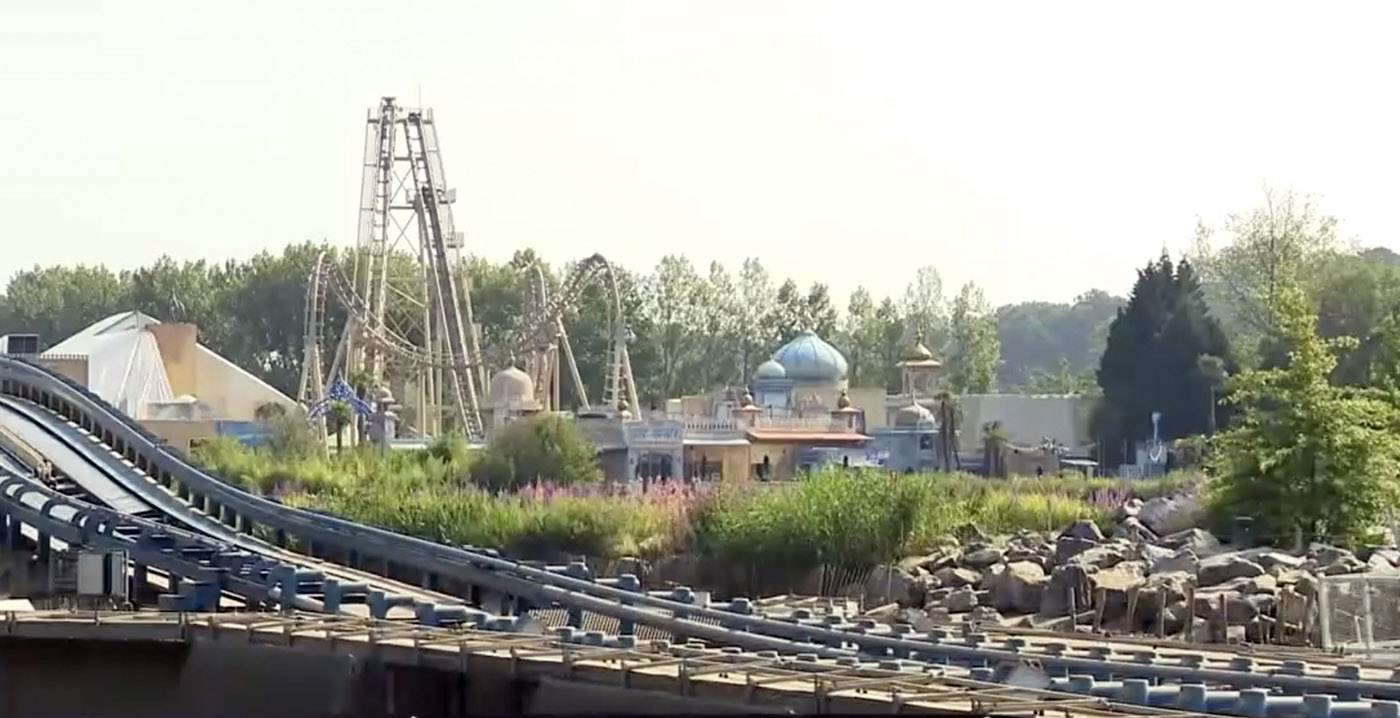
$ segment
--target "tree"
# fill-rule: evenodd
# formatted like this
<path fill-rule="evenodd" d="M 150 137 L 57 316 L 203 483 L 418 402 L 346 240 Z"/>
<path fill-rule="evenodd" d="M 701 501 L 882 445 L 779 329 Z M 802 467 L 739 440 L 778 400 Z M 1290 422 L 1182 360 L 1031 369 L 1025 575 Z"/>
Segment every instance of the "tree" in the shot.
<path fill-rule="evenodd" d="M 701 388 L 694 379 L 694 370 L 701 358 L 703 349 L 702 336 L 697 330 L 703 318 L 704 290 L 702 280 L 684 256 L 669 255 L 661 259 L 651 284 L 648 310 L 655 324 L 655 334 L 652 339 L 659 354 L 657 388 L 661 396 L 675 396 L 684 391 Z"/>
<path fill-rule="evenodd" d="M 1013 388 L 1017 393 L 1035 395 L 1090 394 L 1098 391 L 1094 369 L 1076 372 L 1067 358 L 1061 358 L 1059 364 L 1051 371 L 1036 369 L 1026 384 Z"/>
<path fill-rule="evenodd" d="M 1108 327 L 1126 300 L 1099 290 L 1090 290 L 1076 298 L 1073 303 L 1029 302 L 1006 305 L 997 310 L 997 329 L 1001 360 L 998 370 L 998 383 L 1003 391 L 1029 391 L 1033 393 L 1058 393 L 1032 390 L 1044 376 L 1061 374 L 1061 365 L 1067 366 L 1069 375 L 1092 374 L 1104 349 Z"/>
<path fill-rule="evenodd" d="M 543 414 L 516 421 L 494 436 L 470 470 L 473 480 L 481 486 L 498 491 L 515 490 L 535 481 L 568 486 L 598 483 L 603 477 L 596 463 L 596 447 L 573 421 L 557 415 Z"/>
<path fill-rule="evenodd" d="M 935 398 L 938 407 L 937 414 L 940 438 L 940 463 L 944 470 L 952 471 L 958 468 L 957 438 L 958 431 L 963 415 L 962 410 L 953 394 L 947 391 L 940 391 Z"/>
<path fill-rule="evenodd" d="M 996 319 L 980 288 L 970 281 L 961 288 L 953 304 L 950 320 L 949 346 L 946 351 L 946 368 L 949 384 L 953 391 L 961 394 L 990 392 L 994 389 L 999 355 Z"/>
<path fill-rule="evenodd" d="M 776 347 L 776 336 L 771 333 L 768 321 L 768 313 L 775 303 L 776 297 L 769 275 L 758 259 L 749 257 L 743 263 L 740 274 L 738 293 L 741 299 L 739 310 L 739 323 L 742 377 L 747 380 L 756 368 Z"/>
<path fill-rule="evenodd" d="M 819 282 L 814 282 L 808 290 L 801 315 L 802 328 L 811 331 L 826 339 L 832 339 L 837 332 L 838 312 L 831 299 L 827 285 Z"/>
<path fill-rule="evenodd" d="M 1276 331 L 1282 291 L 1295 286 L 1311 296 L 1316 267 L 1337 250 L 1336 218 L 1321 213 L 1309 197 L 1265 187 L 1262 205 L 1245 214 L 1234 214 L 1227 217 L 1223 228 L 1231 238 L 1226 245 L 1215 249 L 1212 243 L 1214 230 L 1199 222 L 1191 255 L 1193 262 L 1200 265 L 1208 284 L 1213 307 L 1217 309 L 1239 348 L 1252 354 L 1261 340 Z"/>
<path fill-rule="evenodd" d="M 1336 364 L 1336 340 L 1331 346 L 1316 334 L 1316 319 L 1301 288 L 1282 286 L 1274 294 L 1277 333 L 1288 346 L 1288 360 L 1284 367 L 1246 371 L 1229 380 L 1228 400 L 1242 411 L 1234 426 L 1216 438 L 1212 461 L 1218 477 L 1218 507 L 1228 515 L 1251 515 L 1260 534 L 1276 541 L 1291 542 L 1296 538 L 1357 544 L 1378 527 L 1386 509 L 1400 499 L 1396 476 L 1400 468 L 1400 439 L 1395 435 L 1400 416 L 1395 405 L 1373 394 L 1334 386 L 1328 380 Z"/>
<path fill-rule="evenodd" d="M 775 343 L 779 345 L 789 342 L 802 331 L 808 309 L 806 300 L 794 280 L 788 278 L 778 287 L 772 304 L 766 317 L 769 335 L 775 337 Z"/>
<path fill-rule="evenodd" d="M 886 374 L 880 366 L 879 335 L 875 305 L 868 290 L 858 286 L 849 296 L 847 310 L 842 320 L 842 325 L 838 334 L 849 366 L 848 381 L 852 387 L 872 385 L 883 386 Z"/>
<path fill-rule="evenodd" d="M 1161 412 L 1161 439 L 1170 440 L 1206 432 L 1211 424 L 1199 407 L 1209 400 L 1211 387 L 1198 370 L 1198 357 L 1205 354 L 1224 358 L 1229 372 L 1234 370 L 1228 342 L 1220 326 L 1208 313 L 1194 270 L 1185 258 L 1175 265 L 1166 254 L 1140 271 L 1128 302 L 1113 321 L 1097 375 L 1105 406 L 1097 413 L 1101 421 L 1096 429 L 1109 461 L 1129 459 L 1125 444 L 1141 441 L 1151 436 L 1151 414 Z"/>
<path fill-rule="evenodd" d="M 354 414 L 350 405 L 346 401 L 331 401 L 327 408 L 326 420 L 328 432 L 335 437 L 337 452 L 343 451 L 343 431 L 353 423 Z"/>
<path fill-rule="evenodd" d="M 1208 354 L 1204 354 L 1197 357 L 1197 371 L 1207 386 L 1209 399 L 1206 408 L 1205 414 L 1207 421 L 1206 435 L 1213 435 L 1216 430 L 1217 393 L 1228 377 L 1225 361 L 1220 357 Z"/>
<path fill-rule="evenodd" d="M 901 310 L 906 321 L 905 345 L 911 345 L 916 337 L 922 337 L 927 346 L 943 346 L 947 338 L 947 320 L 944 310 L 943 285 L 937 270 L 931 266 L 923 266 L 918 269 L 914 280 L 906 288 L 903 298 Z"/>

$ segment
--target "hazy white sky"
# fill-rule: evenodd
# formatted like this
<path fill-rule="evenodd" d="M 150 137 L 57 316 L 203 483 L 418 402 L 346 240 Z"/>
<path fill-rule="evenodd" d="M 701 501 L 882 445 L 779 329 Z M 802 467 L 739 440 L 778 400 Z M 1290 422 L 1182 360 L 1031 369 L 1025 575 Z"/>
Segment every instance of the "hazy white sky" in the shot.
<path fill-rule="evenodd" d="M 700 265 L 758 255 L 775 275 L 828 282 L 841 298 L 856 284 L 898 295 L 918 264 L 935 264 L 949 287 L 975 279 L 994 301 L 1068 298 L 1091 286 L 1124 292 L 1137 267 L 1163 247 L 1184 248 L 1198 214 L 1212 220 L 1255 204 L 1263 181 L 1316 193 L 1352 237 L 1397 248 L 1397 71 L 1396 10 L 1384 3 L 1192 2 L 650 2 L 148 1 L 0 0 L 0 137 L 4 143 L 0 191 L 0 280 L 34 263 L 85 262 L 127 267 L 157 258 L 238 258 L 304 238 L 354 242 L 364 111 L 385 94 L 435 108 L 449 183 L 458 188 L 457 220 L 472 250 L 496 259 L 527 246 L 558 262 L 597 251 L 631 268 L 647 267 L 667 252 L 684 252 Z"/>

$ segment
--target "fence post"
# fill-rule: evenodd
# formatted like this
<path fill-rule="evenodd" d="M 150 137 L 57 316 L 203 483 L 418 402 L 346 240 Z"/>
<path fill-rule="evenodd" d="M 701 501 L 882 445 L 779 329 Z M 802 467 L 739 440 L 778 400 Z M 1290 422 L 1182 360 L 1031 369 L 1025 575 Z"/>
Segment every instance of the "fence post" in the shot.
<path fill-rule="evenodd" d="M 1325 576 L 1318 583 L 1317 601 L 1319 628 L 1321 648 L 1327 650 L 1333 649 L 1331 632 L 1330 601 L 1328 595 L 1328 586 L 1329 582 Z"/>
<path fill-rule="evenodd" d="M 1367 649 L 1372 650 L 1374 641 L 1374 619 L 1372 607 L 1371 582 L 1369 577 L 1365 577 L 1362 581 L 1363 595 L 1362 593 L 1364 622 L 1363 640 Z"/>

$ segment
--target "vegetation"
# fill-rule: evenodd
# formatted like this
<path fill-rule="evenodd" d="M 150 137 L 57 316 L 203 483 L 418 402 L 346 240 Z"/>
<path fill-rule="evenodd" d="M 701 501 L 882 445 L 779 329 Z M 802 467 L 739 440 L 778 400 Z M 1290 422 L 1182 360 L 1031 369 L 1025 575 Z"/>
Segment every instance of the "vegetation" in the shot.
<path fill-rule="evenodd" d="M 516 490 L 529 484 L 547 480 L 565 486 L 596 484 L 603 479 L 595 460 L 596 448 L 575 423 L 557 415 L 540 415 L 517 421 L 494 435 L 480 458 L 472 464 L 470 473 L 477 485 L 493 490 Z"/>
<path fill-rule="evenodd" d="M 1395 433 L 1400 417 L 1395 405 L 1382 396 L 1331 385 L 1329 379 L 1337 363 L 1332 349 L 1315 331 L 1316 317 L 1310 313 L 1301 290 L 1283 284 L 1276 288 L 1274 324 L 1275 338 L 1288 347 L 1287 362 L 1283 368 L 1249 370 L 1231 380 L 1229 401 L 1244 408 L 1234 427 L 1219 437 L 1215 461 L 1218 477 L 1218 506 L 1232 513 L 1254 516 L 1259 533 L 1280 542 L 1320 540 L 1337 543 L 1361 543 L 1382 523 L 1386 510 L 1400 500 L 1400 439 Z"/>
<path fill-rule="evenodd" d="M 230 440 L 217 440 L 196 448 L 195 458 L 205 466 L 249 490 L 278 496 L 281 501 L 445 543 L 500 547 L 517 555 L 544 557 L 567 551 L 605 557 L 632 555 L 656 557 L 689 552 L 741 565 L 782 563 L 791 569 L 821 564 L 870 565 L 935 546 L 969 522 L 989 531 L 1057 529 L 1080 517 L 1107 522 L 1113 509 L 1135 494 L 1144 498 L 1186 487 L 1198 479 L 1182 474 L 1157 482 L 1121 483 L 1103 479 L 1063 478 L 992 480 L 950 474 L 891 476 L 880 473 L 821 472 L 802 481 L 779 484 L 730 484 L 694 489 L 672 482 L 645 492 L 621 492 L 599 484 L 562 487 L 552 483 L 524 487 L 515 492 L 490 492 L 467 480 L 473 463 L 459 442 L 440 441 L 427 451 L 378 453 L 358 448 L 325 459 L 313 453 L 283 458 L 266 449 L 250 450 Z"/>
<path fill-rule="evenodd" d="M 1160 438 L 1165 441 L 1206 433 L 1216 425 L 1217 406 L 1210 401 L 1214 391 L 1213 379 L 1202 374 L 1202 355 L 1219 358 L 1226 373 L 1234 369 L 1227 337 L 1207 309 L 1193 266 L 1185 258 L 1174 264 L 1166 254 L 1140 271 L 1127 306 L 1120 309 L 1111 326 L 1098 373 L 1098 382 L 1104 391 L 1095 432 L 1105 441 L 1103 455 L 1113 463 L 1123 456 L 1123 446 L 1152 438 L 1152 413 L 1160 412 Z"/>

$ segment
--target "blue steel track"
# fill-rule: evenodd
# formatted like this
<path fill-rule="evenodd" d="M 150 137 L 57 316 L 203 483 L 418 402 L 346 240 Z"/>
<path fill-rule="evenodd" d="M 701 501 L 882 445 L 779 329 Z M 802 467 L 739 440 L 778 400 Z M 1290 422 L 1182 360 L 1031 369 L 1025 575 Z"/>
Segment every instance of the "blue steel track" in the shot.
<path fill-rule="evenodd" d="M 595 579 L 583 564 L 535 568 L 488 550 L 439 544 L 289 506 L 244 492 L 207 473 L 82 386 L 25 358 L 0 355 L 0 421 L 82 489 L 79 496 L 44 485 L 11 459 L 0 460 L 0 503 L 11 548 L 23 540 L 22 526 L 37 534 L 41 552 L 49 539 L 94 549 L 126 551 L 136 574 L 151 570 L 169 578 L 169 591 L 158 598 L 164 611 L 210 611 L 232 598 L 252 607 L 355 613 L 490 630 L 517 631 L 530 628 L 524 609 L 562 607 L 569 625 L 557 631 L 563 639 L 618 645 L 631 643 L 638 623 L 664 630 L 677 638 L 817 660 L 868 661 L 912 671 L 953 668 L 983 679 L 1005 678 L 1008 667 L 1034 661 L 1050 677 L 1052 690 L 1109 698 L 1126 704 L 1182 708 L 1199 714 L 1293 716 L 1400 716 L 1400 677 L 1389 670 L 1326 660 L 1274 660 L 1184 648 L 1170 650 L 1131 643 L 1093 643 L 935 630 L 921 633 L 904 623 L 886 627 L 867 620 L 815 619 L 799 611 L 779 619 L 761 615 L 746 597 L 702 604 L 692 590 L 642 591 L 635 575 Z M 515 615 L 499 615 L 468 605 L 481 590 L 512 598 Z M 585 612 L 617 619 L 621 636 L 585 635 L 581 630 Z M 417 586 L 386 576 L 416 575 Z"/>

